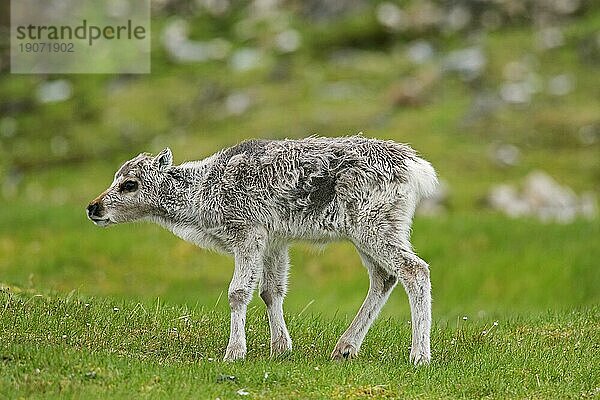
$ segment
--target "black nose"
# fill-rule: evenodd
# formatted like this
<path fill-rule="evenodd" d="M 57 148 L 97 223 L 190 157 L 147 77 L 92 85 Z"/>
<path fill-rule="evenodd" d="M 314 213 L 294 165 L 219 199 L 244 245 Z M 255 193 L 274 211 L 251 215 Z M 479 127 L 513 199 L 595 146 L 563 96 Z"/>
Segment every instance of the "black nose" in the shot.
<path fill-rule="evenodd" d="M 95 202 L 88 204 L 87 210 L 88 216 L 90 217 L 94 216 L 99 217 L 101 216 L 98 214 L 101 210 L 101 207 L 99 203 Z"/>

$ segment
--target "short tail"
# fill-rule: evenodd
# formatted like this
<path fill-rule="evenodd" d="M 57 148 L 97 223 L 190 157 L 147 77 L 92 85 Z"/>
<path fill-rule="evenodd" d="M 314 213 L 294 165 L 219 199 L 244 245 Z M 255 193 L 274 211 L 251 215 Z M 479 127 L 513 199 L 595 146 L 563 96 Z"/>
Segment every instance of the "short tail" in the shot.
<path fill-rule="evenodd" d="M 434 194 L 438 185 L 438 181 L 436 173 L 432 165 L 427 161 L 418 157 L 406 160 L 406 165 L 408 172 L 408 182 L 413 187 L 419 198 L 425 198 Z"/>

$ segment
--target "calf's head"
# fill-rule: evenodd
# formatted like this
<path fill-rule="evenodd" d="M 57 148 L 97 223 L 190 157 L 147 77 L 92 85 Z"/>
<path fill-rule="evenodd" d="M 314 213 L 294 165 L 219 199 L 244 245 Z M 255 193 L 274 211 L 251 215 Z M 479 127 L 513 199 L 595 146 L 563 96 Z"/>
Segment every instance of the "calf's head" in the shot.
<path fill-rule="evenodd" d="M 170 186 L 170 178 L 167 173 L 172 166 L 172 154 L 170 149 L 166 148 L 154 157 L 144 153 L 124 163 L 115 174 L 112 184 L 88 205 L 86 210 L 88 218 L 99 226 L 107 226 L 113 224 L 133 221 L 159 215 L 161 211 L 161 195 L 165 188 Z"/>

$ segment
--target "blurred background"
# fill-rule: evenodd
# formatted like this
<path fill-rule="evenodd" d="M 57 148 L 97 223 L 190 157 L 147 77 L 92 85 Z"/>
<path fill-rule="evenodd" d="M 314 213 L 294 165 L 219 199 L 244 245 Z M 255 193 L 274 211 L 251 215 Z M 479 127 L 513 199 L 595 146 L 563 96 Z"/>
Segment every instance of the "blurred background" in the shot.
<path fill-rule="evenodd" d="M 435 321 L 451 320 L 463 315 L 479 318 L 586 306 L 600 302 L 600 228 L 597 199 L 600 192 L 600 3 L 590 0 L 455 0 L 419 1 L 313 0 L 306 1 L 152 0 L 152 73 L 148 75 L 15 75 L 9 73 L 8 32 L 10 23 L 8 1 L 0 2 L 0 282 L 16 290 L 27 289 L 150 301 L 158 297 L 167 302 L 209 308 L 227 308 L 226 294 L 233 263 L 230 258 L 201 250 L 152 225 L 136 224 L 99 229 L 86 220 L 84 206 L 109 185 L 119 164 L 143 151 L 155 153 L 169 145 L 177 162 L 199 159 L 247 138 L 300 138 L 310 135 L 337 136 L 357 133 L 411 144 L 437 168 L 442 184 L 436 196 L 423 204 L 414 222 L 413 242 L 418 253 L 431 264 Z M 352 317 L 368 289 L 368 278 L 352 246 L 340 242 L 321 251 L 303 243 L 293 247 L 290 291 L 285 312 L 295 315 L 305 312 Z M 386 316 L 408 317 L 408 303 L 400 288 L 383 311 Z"/>

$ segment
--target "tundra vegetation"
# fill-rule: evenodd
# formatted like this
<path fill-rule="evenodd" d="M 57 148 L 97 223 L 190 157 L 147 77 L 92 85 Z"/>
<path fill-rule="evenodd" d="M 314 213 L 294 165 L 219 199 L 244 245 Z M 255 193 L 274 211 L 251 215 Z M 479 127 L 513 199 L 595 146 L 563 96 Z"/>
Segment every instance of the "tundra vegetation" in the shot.
<path fill-rule="evenodd" d="M 182 60 L 176 50 L 154 39 L 151 76 L 19 76 L 6 74 L 6 56 L 0 57 L 0 202 L 0 397 L 15 398 L 424 398 L 597 398 L 600 392 L 598 345 L 600 341 L 600 225 L 597 218 L 542 222 L 533 215 L 513 219 L 487 207 L 486 198 L 496 184 L 518 185 L 533 171 L 540 170 L 578 194 L 590 191 L 598 197 L 600 169 L 598 127 L 598 30 L 600 14 L 594 2 L 550 2 L 567 14 L 529 22 L 552 11 L 549 6 L 504 12 L 500 1 L 491 12 L 447 2 L 408 2 L 402 13 L 390 3 L 374 4 L 333 19 L 313 17 L 319 6 L 303 14 L 271 13 L 261 21 L 243 6 L 209 13 L 181 1 L 156 2 L 151 37 L 181 33 L 181 20 L 166 17 L 174 13 L 190 22 L 187 40 L 210 45 L 213 59 Z M 420 257 L 430 263 L 432 291 L 432 364 L 417 369 L 409 362 L 410 312 L 405 293 L 395 291 L 370 330 L 358 357 L 350 362 L 330 362 L 331 347 L 351 321 L 368 290 L 368 276 L 351 244 L 333 243 L 321 251 L 307 244 L 292 245 L 290 284 L 284 313 L 295 351 L 284 357 L 270 358 L 268 316 L 260 298 L 255 295 L 248 307 L 247 360 L 237 363 L 222 363 L 229 327 L 227 288 L 234 266 L 229 257 L 201 250 L 150 224 L 120 225 L 101 231 L 87 221 L 81 207 L 109 184 L 116 165 L 142 151 L 157 152 L 170 145 L 178 161 L 199 159 L 248 138 L 300 138 L 312 134 L 343 136 L 363 131 L 368 136 L 410 144 L 432 163 L 448 190 L 447 200 L 433 215 L 416 215 L 411 241 Z M 420 22 L 443 18 L 439 26 L 398 28 L 398 23 L 449 6 Z"/>

